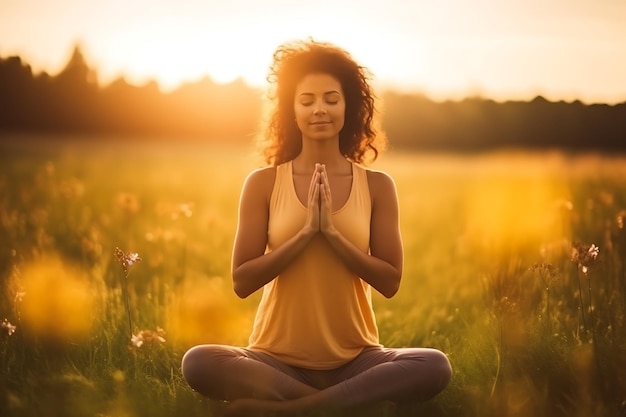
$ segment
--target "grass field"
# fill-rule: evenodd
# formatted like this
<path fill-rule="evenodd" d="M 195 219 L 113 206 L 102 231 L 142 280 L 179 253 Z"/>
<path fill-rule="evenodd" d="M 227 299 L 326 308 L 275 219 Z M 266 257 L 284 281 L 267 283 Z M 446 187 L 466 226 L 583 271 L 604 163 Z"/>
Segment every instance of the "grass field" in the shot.
<path fill-rule="evenodd" d="M 217 405 L 198 396 L 185 385 L 179 370 L 181 356 L 190 345 L 203 342 L 246 344 L 259 293 L 241 301 L 232 293 L 229 274 L 239 190 L 247 172 L 262 164 L 250 148 L 209 145 L 124 144 L 118 141 L 103 145 L 67 141 L 51 143 L 18 137 L 0 146 L 0 414 L 4 416 L 212 416 Z M 375 298 L 382 343 L 389 346 L 433 346 L 448 353 L 454 369 L 453 381 L 441 395 L 427 404 L 399 406 L 397 415 L 502 417 L 513 416 L 626 416 L 626 158 L 588 155 L 570 156 L 558 153 L 496 153 L 465 156 L 389 152 L 372 166 L 392 174 L 398 186 L 406 259 L 402 287 L 394 299 Z M 368 409 L 367 416 L 390 415 L 388 410 Z M 125 268 L 116 256 L 115 247 L 124 251 Z"/>

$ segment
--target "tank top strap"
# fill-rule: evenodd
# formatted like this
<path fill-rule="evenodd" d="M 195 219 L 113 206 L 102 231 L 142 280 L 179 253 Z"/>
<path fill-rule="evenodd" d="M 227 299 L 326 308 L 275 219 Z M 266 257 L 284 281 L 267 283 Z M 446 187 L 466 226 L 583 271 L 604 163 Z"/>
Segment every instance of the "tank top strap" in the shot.
<path fill-rule="evenodd" d="M 353 162 L 353 186 L 352 191 L 354 195 L 351 196 L 356 203 L 360 210 L 365 210 L 364 215 L 369 216 L 371 208 L 371 202 L 369 186 L 367 175 L 367 170 L 363 167 Z"/>

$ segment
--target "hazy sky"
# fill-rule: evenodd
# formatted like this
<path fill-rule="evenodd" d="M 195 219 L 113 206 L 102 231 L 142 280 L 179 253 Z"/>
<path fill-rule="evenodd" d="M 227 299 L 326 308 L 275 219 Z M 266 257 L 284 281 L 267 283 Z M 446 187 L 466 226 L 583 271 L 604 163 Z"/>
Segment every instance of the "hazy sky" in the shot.
<path fill-rule="evenodd" d="M 613 103 L 626 101 L 626 0 L 384 0 L 317 0 L 304 2 L 287 0 L 0 0 L 0 58 L 18 54 L 38 72 L 57 73 L 67 61 L 74 45 L 79 41 L 89 63 L 97 69 L 100 82 L 105 84 L 123 75 L 128 81 L 139 84 L 155 78 L 164 89 L 172 88 L 182 81 L 194 81 L 207 74 L 221 83 L 241 76 L 252 85 L 263 86 L 272 51 L 283 41 L 307 37 L 335 43 L 347 49 L 361 64 L 370 68 L 378 84 L 421 91 L 434 98 L 460 98 L 468 94 L 498 99 L 529 99 L 540 93 L 548 98 Z"/>

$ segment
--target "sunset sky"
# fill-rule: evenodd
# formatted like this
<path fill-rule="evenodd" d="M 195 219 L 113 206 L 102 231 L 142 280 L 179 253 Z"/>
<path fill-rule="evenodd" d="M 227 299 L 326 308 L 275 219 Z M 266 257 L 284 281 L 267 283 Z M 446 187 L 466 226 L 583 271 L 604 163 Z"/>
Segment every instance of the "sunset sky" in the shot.
<path fill-rule="evenodd" d="M 435 99 L 460 98 L 469 95 L 497 99 L 531 99 L 539 93 L 552 100 L 617 103 L 626 101 L 626 0 L 444 0 L 439 2 L 420 0 L 320 0 L 305 2 L 286 0 L 118 0 L 97 1 L 77 0 L 0 0 L 0 57 L 18 55 L 37 72 L 46 71 L 54 76 L 64 66 L 76 42 L 80 44 L 90 65 L 97 70 L 99 80 L 103 85 L 123 75 L 129 82 L 140 84 L 154 78 L 164 90 L 175 88 L 180 82 L 197 80 L 207 74 L 217 81 L 225 82 L 241 76 L 251 85 L 262 87 L 273 50 L 280 42 L 307 37 L 332 42 L 347 49 L 361 64 L 370 68 L 380 86 L 423 92 Z"/>

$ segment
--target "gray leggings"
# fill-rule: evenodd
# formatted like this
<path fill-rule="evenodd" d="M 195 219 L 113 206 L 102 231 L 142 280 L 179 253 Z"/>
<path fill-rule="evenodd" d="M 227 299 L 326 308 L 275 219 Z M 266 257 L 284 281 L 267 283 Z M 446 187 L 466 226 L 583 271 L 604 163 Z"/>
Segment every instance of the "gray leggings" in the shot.
<path fill-rule="evenodd" d="M 425 348 L 366 348 L 354 359 L 341 367 L 330 370 L 311 370 L 288 365 L 267 354 L 225 345 L 201 345 L 192 348 L 183 356 L 182 371 L 185 379 L 194 390 L 209 398 L 229 401 L 244 398 L 272 400 L 291 400 L 314 394 L 322 395 L 321 403 L 346 407 L 350 407 L 382 401 L 422 401 L 432 398 L 445 388 L 451 377 L 451 366 L 446 356 L 440 350 Z"/>

